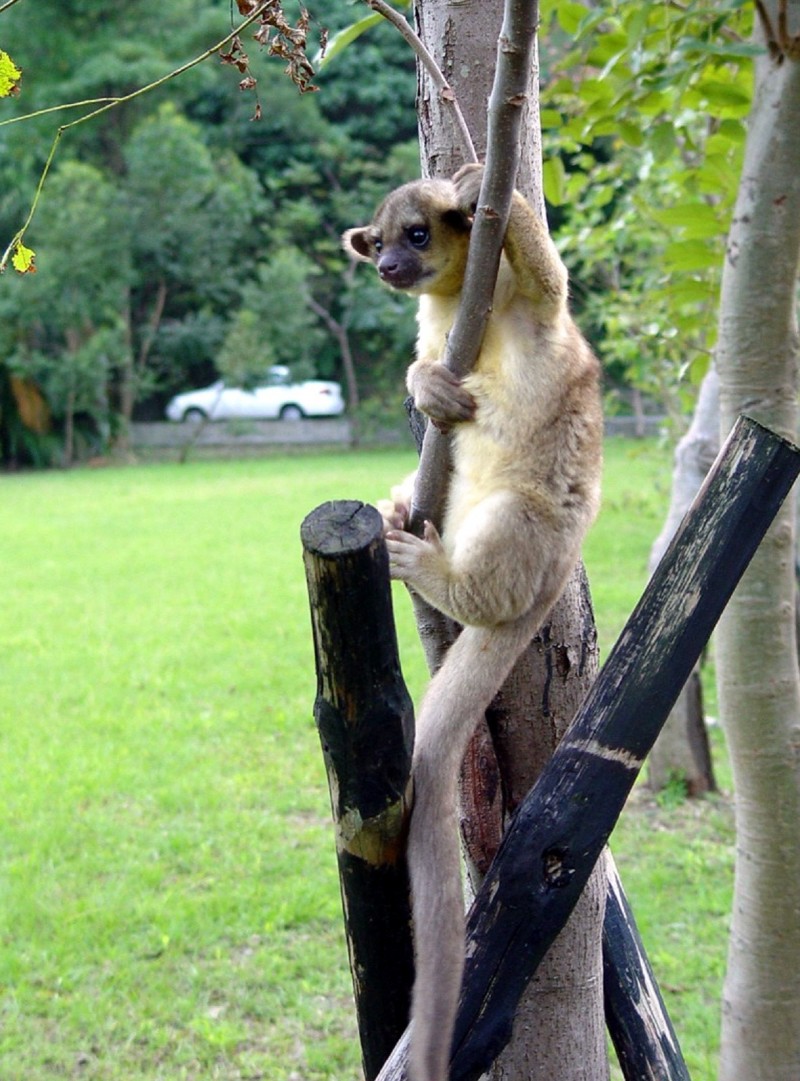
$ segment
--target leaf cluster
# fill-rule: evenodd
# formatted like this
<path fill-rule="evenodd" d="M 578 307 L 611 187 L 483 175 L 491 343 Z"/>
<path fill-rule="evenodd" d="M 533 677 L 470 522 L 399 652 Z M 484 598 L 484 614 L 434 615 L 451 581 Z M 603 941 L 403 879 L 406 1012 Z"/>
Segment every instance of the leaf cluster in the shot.
<path fill-rule="evenodd" d="M 22 74 L 19 68 L 17 68 L 12 59 L 6 52 L 0 49 L 0 98 L 7 97 L 19 93 L 19 81 Z"/>
<path fill-rule="evenodd" d="M 579 304 L 609 370 L 656 397 L 675 415 L 685 409 L 686 376 L 697 383 L 707 368 L 715 334 L 714 310 L 724 245 L 741 167 L 745 120 L 750 108 L 753 58 L 764 50 L 751 42 L 752 8 L 738 0 L 715 4 L 633 5 L 611 0 L 588 9 L 580 3 L 546 3 L 548 81 L 542 96 L 542 121 L 549 153 L 544 168 L 545 194 L 556 218 L 559 243 L 580 284 Z"/>

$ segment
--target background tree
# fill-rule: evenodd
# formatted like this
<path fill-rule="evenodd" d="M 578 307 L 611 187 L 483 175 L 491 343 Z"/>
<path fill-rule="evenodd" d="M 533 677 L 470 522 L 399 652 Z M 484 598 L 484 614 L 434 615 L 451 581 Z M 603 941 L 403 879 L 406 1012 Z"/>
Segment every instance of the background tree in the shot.
<path fill-rule="evenodd" d="M 64 459 L 68 465 L 73 458 L 76 414 L 85 413 L 97 435 L 109 419 L 106 391 L 110 373 L 125 344 L 121 332 L 123 303 L 133 273 L 127 231 L 118 231 L 121 210 L 116 189 L 95 166 L 65 160 L 51 179 L 51 199 L 42 209 L 42 227 L 51 239 L 52 257 L 46 269 L 29 279 L 10 280 L 0 299 L 7 345 L 6 364 L 11 372 L 34 379 L 44 391 L 56 417 L 64 422 Z"/>
<path fill-rule="evenodd" d="M 559 243 L 577 272 L 576 303 L 586 316 L 611 384 L 640 391 L 658 402 L 680 431 L 681 419 L 709 368 L 716 338 L 716 307 L 725 237 L 735 199 L 751 91 L 752 59 L 762 48 L 749 40 L 754 9 L 738 3 L 644 8 L 610 1 L 587 9 L 579 4 L 555 5 L 552 19 L 575 47 L 552 64 L 553 77 L 545 92 L 545 122 L 559 127 L 548 132 L 563 148 L 545 170 L 545 191 L 562 211 Z M 714 787 L 701 706 L 699 677 L 696 672 L 673 712 L 651 756 L 650 783 L 657 787 L 680 775 L 690 792 L 699 793 Z M 677 466 L 694 473 L 708 465 L 708 432 L 698 432 L 697 420 L 709 414 L 703 409 L 678 449 Z M 655 563 L 689 503 L 679 498 L 652 553 Z M 674 490 L 685 492 L 695 481 L 679 477 Z"/>
<path fill-rule="evenodd" d="M 236 273 L 238 260 L 255 257 L 255 243 L 249 238 L 260 206 L 258 184 L 254 175 L 231 154 L 212 154 L 204 142 L 198 126 L 177 114 L 173 106 L 167 103 L 136 127 L 125 147 L 125 189 L 130 225 L 130 241 L 137 275 L 128 297 L 126 317 L 131 345 L 117 387 L 120 415 L 125 424 L 132 418 L 134 406 L 144 390 L 152 389 L 151 357 L 158 354 L 158 335 L 163 319 L 179 320 L 183 312 L 209 310 L 222 314 L 237 301 L 240 288 Z M 162 213 L 154 214 L 152 209 L 161 203 Z M 214 272 L 210 273 L 210 257 L 213 250 Z"/>
<path fill-rule="evenodd" d="M 751 43 L 747 36 L 754 9 L 693 6 L 657 10 L 656 19 L 671 20 L 660 69 L 649 69 L 642 102 L 651 132 L 691 153 L 693 165 L 676 206 L 657 210 L 654 217 L 680 231 L 664 248 L 667 268 L 697 279 L 707 258 L 720 248 L 713 235 L 715 217 L 724 236 L 733 210 L 725 253 L 718 325 L 706 337 L 716 350 L 723 435 L 738 411 L 746 410 L 792 438 L 796 435 L 797 353 L 796 300 L 800 209 L 797 144 L 791 133 L 798 95 L 797 3 L 764 4 L 769 32 Z M 798 723 L 798 682 L 794 614 L 794 515 L 787 505 L 725 615 L 718 633 L 718 683 L 721 713 L 734 765 L 737 818 L 737 874 L 723 1017 L 721 1078 L 781 1078 L 796 1075 L 798 1065 L 798 920 L 800 881 L 795 840 L 800 807 L 798 770 L 791 735 Z M 649 34 L 650 10 L 612 7 L 572 15 L 584 29 L 594 20 L 611 17 L 611 43 L 594 56 L 605 63 L 603 86 L 590 85 L 590 121 L 601 115 L 625 137 L 648 148 L 650 139 L 628 110 L 632 97 L 613 84 L 613 70 L 641 57 L 641 33 L 631 49 L 635 26 L 644 34 L 644 49 L 660 36 Z M 693 431 L 680 450 L 674 503 L 682 503 L 681 486 L 696 484 L 717 436 L 707 431 L 716 411 L 716 375 L 706 377 Z M 672 135 L 664 131 L 661 108 L 672 99 L 677 118 L 701 104 L 712 115 L 701 142 L 685 137 L 678 119 Z M 751 58 L 755 57 L 756 86 L 745 141 L 741 118 L 750 107 Z M 601 105 L 610 88 L 614 115 Z"/>
<path fill-rule="evenodd" d="M 93 165 L 117 193 L 117 237 L 132 259 L 130 289 L 119 309 L 127 337 L 111 360 L 107 392 L 113 432 L 132 418 L 157 418 L 171 393 L 210 381 L 216 376 L 215 359 L 250 285 L 258 288 L 260 267 L 284 249 L 301 250 L 316 270 L 290 308 L 302 308 L 316 375 L 345 379 L 344 327 L 352 399 L 398 387 L 410 352 L 403 305 L 379 298 L 374 319 L 360 316 L 351 323 L 353 291 L 371 290 L 359 280 L 349 287 L 338 237 L 346 226 L 367 216 L 382 190 L 417 173 L 412 142 L 414 66 L 407 47 L 389 27 L 380 27 L 365 41 L 358 57 L 345 55 L 318 76 L 322 93 L 300 95 L 277 64 L 250 46 L 263 118 L 253 123 L 255 97 L 239 93 L 235 72 L 210 60 L 165 87 L 71 130 L 58 146 L 58 165 L 74 160 Z M 25 70 L 20 98 L 3 100 L 4 117 L 132 90 L 205 49 L 225 31 L 218 4 L 210 0 L 191 5 L 182 0 L 109 11 L 97 0 L 76 0 L 65 7 L 45 0 L 33 6 L 22 1 L 3 13 L 3 41 Z M 61 113 L 0 126 L 0 233 L 10 237 L 25 216 Z M 51 197 L 49 181 L 30 232 L 40 275 L 49 272 L 50 250 L 41 211 Z M 319 0 L 313 18 L 333 32 L 353 18 L 346 0 Z M 1 365 L 20 343 L 14 334 L 0 357 Z M 56 417 L 65 415 L 65 403 L 53 402 Z M 64 389 L 51 382 L 47 393 L 62 394 Z M 280 350 L 296 350 L 302 343 L 291 342 Z"/>
<path fill-rule="evenodd" d="M 795 634 L 795 508 L 787 500 L 720 623 L 716 644 L 720 706 L 735 772 L 737 855 L 728 969 L 725 980 L 720 1081 L 790 1081 L 800 1066 L 800 854 L 796 841 L 800 816 L 800 764 L 797 753 L 797 734 L 800 729 L 800 681 Z M 755 62 L 755 87 L 740 185 L 723 268 L 716 363 L 719 376 L 721 432 L 727 432 L 739 412 L 745 412 L 794 441 L 797 432 L 798 340 L 796 287 L 800 257 L 800 144 L 795 136 L 800 99 L 800 3 L 765 2 L 769 51 Z"/>

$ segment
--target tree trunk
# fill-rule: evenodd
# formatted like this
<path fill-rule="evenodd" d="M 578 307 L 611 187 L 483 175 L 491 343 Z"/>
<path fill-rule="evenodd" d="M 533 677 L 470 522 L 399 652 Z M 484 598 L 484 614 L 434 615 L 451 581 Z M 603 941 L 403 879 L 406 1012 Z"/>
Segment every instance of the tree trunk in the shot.
<path fill-rule="evenodd" d="M 682 689 L 648 762 L 647 785 L 655 792 L 661 791 L 672 784 L 678 784 L 686 796 L 696 797 L 717 789 L 705 721 L 700 668 L 698 663 Z"/>
<path fill-rule="evenodd" d="M 158 284 L 156 294 L 150 314 L 142 333 L 136 365 L 136 373 L 140 377 L 146 368 L 154 342 L 160 326 L 166 304 L 168 292 L 166 282 L 162 277 Z M 130 422 L 135 398 L 130 402 L 130 414 L 125 418 Z"/>
<path fill-rule="evenodd" d="M 474 146 L 481 158 L 485 152 L 487 137 L 487 103 L 494 75 L 498 36 L 502 24 L 504 4 L 499 0 L 415 0 L 415 14 L 419 34 L 433 55 L 457 98 L 470 130 Z M 464 163 L 460 136 L 447 105 L 418 68 L 418 98 L 417 105 L 421 150 L 422 173 L 426 176 L 449 176 Z M 523 115 L 523 137 L 516 185 L 543 214 L 544 203 L 541 182 L 541 136 L 538 112 L 538 81 L 532 78 L 528 109 Z"/>
<path fill-rule="evenodd" d="M 74 452 L 74 430 L 76 395 L 76 383 L 77 377 L 75 369 L 77 355 L 82 343 L 82 335 L 76 328 L 67 328 L 65 334 L 67 346 L 69 383 L 65 395 L 63 465 L 68 468 L 73 464 Z"/>
<path fill-rule="evenodd" d="M 596 674 L 596 647 L 590 603 L 582 571 L 574 577 L 543 630 L 520 661 L 492 709 L 488 724 L 471 744 L 462 778 L 462 830 L 472 884 L 477 885 L 496 850 L 504 823 L 551 754 Z M 584 898 L 538 971 L 520 1005 L 512 1039 L 489 1074 L 498 1081 L 571 1081 L 604 1081 L 609 1075 L 604 1033 L 601 954 L 605 883 L 602 866 L 593 876 Z M 487 102 L 492 84 L 503 12 L 503 2 L 418 0 L 415 6 L 418 30 L 456 94 L 479 156 L 485 155 L 487 133 Z M 460 141 L 445 105 L 420 74 L 418 109 L 424 175 L 449 176 L 464 162 Z M 517 185 L 543 213 L 538 105 L 538 67 L 531 70 L 528 112 L 523 121 L 522 150 Z M 495 751 L 500 759 L 499 787 Z"/>
<path fill-rule="evenodd" d="M 309 294 L 308 303 L 313 313 L 324 322 L 332 337 L 336 340 L 340 353 L 346 388 L 346 399 L 350 411 L 353 436 L 351 441 L 353 446 L 357 446 L 360 440 L 358 410 L 360 403 L 360 398 L 349 334 L 346 320 L 339 321 L 335 319 L 331 312 Z M 351 262 L 348 273 L 356 264 Z"/>
<path fill-rule="evenodd" d="M 723 1008 L 720 1081 L 796 1081 L 800 1074 L 800 783 L 800 688 L 795 637 L 794 509 L 786 501 L 721 621 L 716 642 L 720 707 L 733 763 L 736 796 L 737 852 L 733 910 Z M 757 61 L 755 93 L 748 130 L 744 165 L 723 271 L 717 352 L 722 432 L 742 410 L 790 438 L 795 438 L 798 348 L 795 295 L 800 247 L 800 139 L 796 136 L 800 108 L 800 62 L 790 57 L 765 56 Z M 800 32 L 800 2 L 789 3 L 790 31 Z M 765 3 L 776 28 L 777 1 Z"/>
<path fill-rule="evenodd" d="M 133 316 L 131 290 L 126 286 L 124 308 L 125 313 L 124 332 L 124 349 L 117 368 L 117 429 L 114 441 L 118 450 L 130 454 L 130 424 L 135 398 L 135 364 L 133 348 Z"/>
<path fill-rule="evenodd" d="M 601 859 L 594 870 L 581 897 L 564 928 L 540 964 L 517 1009 L 511 1040 L 488 1073 L 492 1081 L 564 1081 L 571 1078 L 591 1081 L 608 1077 L 602 990 L 602 933 L 606 891 L 605 865 Z M 582 569 L 573 576 L 551 617 L 516 666 L 487 716 L 499 763 L 506 815 L 515 811 L 557 746 L 596 675 L 598 666 L 596 634 L 586 579 Z"/>
<path fill-rule="evenodd" d="M 660 790 L 677 777 L 683 781 L 690 796 L 716 790 L 703 710 L 699 665 L 683 689 L 651 754 L 648 764 L 648 785 L 655 790 Z M 701 387 L 691 425 L 675 448 L 671 500 L 665 523 L 651 550 L 649 568 L 652 573 L 699 489 L 719 450 L 719 390 L 717 373 L 712 367 L 707 374 Z"/>
<path fill-rule="evenodd" d="M 64 428 L 64 438 L 63 465 L 66 467 L 72 466 L 74 457 L 75 413 L 75 402 L 74 375 L 72 383 L 66 394 Z"/>

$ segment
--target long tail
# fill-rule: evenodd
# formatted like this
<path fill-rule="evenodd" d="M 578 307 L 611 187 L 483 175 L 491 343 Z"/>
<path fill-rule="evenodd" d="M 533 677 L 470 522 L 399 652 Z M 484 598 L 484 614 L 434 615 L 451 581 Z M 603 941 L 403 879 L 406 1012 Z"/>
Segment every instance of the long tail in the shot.
<path fill-rule="evenodd" d="M 543 614 L 538 608 L 515 622 L 492 628 L 466 627 L 450 649 L 440 670 L 432 679 L 419 710 L 413 760 L 414 796 L 408 851 L 413 901 L 416 973 L 412 1002 L 412 1022 L 409 1067 L 411 1081 L 447 1081 L 452 1040 L 464 962 L 464 909 L 457 824 L 457 778 L 466 747 L 477 724 L 540 623 Z"/>

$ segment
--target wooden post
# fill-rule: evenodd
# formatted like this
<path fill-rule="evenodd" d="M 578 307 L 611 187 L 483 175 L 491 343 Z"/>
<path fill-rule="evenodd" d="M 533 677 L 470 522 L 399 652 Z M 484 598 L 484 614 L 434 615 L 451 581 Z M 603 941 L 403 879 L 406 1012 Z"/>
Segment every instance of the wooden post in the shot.
<path fill-rule="evenodd" d="M 633 914 L 625 896 L 613 861 L 608 853 L 606 861 L 608 884 L 604 925 L 604 996 L 606 1021 L 624 1077 L 630 1081 L 690 1081 L 688 1070 L 639 934 Z"/>
<path fill-rule="evenodd" d="M 345 922 L 366 1081 L 372 1081 L 407 1024 L 413 972 L 409 886 L 404 852 L 413 736 L 413 708 L 400 671 L 389 584 L 388 559 L 382 536 L 382 520 L 376 510 L 359 502 L 343 501 L 322 505 L 308 515 L 301 528 L 316 656 L 317 690 L 314 712 L 321 740 L 330 789 Z"/>
<path fill-rule="evenodd" d="M 800 471 L 800 450 L 748 418 L 740 418 L 569 730 L 514 818 L 468 917 L 467 963 L 451 1064 L 451 1081 L 476 1081 L 506 1043 L 521 993 L 573 908 L 603 848 L 663 722 L 741 576 Z M 402 1042 L 379 1075 L 381 1081 L 398 1081 L 405 1076 L 405 1054 Z"/>

